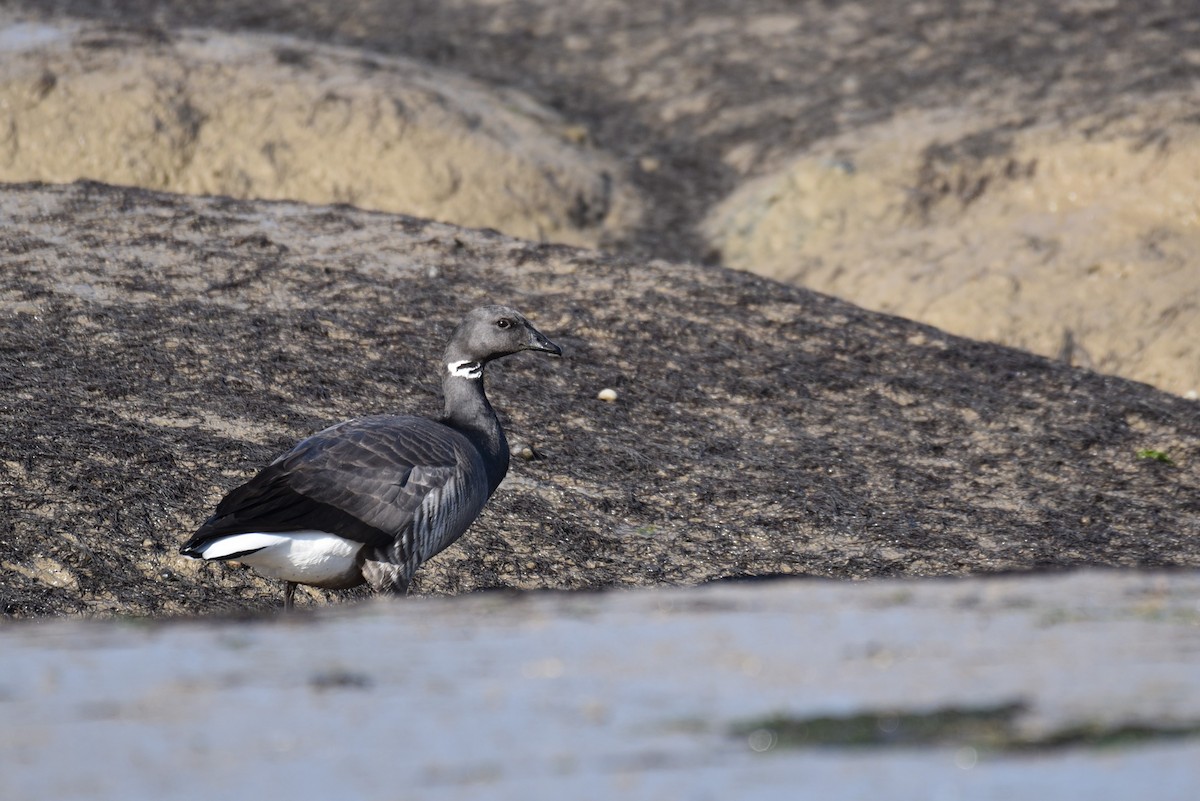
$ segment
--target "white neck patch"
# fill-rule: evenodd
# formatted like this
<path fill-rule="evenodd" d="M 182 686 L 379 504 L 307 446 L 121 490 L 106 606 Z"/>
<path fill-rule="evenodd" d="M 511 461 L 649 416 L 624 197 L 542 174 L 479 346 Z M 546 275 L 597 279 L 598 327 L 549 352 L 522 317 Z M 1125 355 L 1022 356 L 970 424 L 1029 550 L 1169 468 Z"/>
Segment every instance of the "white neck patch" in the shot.
<path fill-rule="evenodd" d="M 449 362 L 447 366 L 449 374 L 459 377 L 470 379 L 481 379 L 483 372 L 483 366 L 480 362 L 468 360 Z"/>

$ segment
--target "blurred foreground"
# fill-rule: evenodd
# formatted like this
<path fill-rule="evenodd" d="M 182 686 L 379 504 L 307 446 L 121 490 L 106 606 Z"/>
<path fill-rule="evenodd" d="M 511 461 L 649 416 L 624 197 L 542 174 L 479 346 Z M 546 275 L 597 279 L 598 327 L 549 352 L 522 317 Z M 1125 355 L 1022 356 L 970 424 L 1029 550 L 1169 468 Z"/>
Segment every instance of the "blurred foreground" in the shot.
<path fill-rule="evenodd" d="M 338 798 L 342 799 L 595 798 L 973 798 L 1192 799 L 1200 779 L 1200 573 L 1084 572 L 1040 577 L 870 582 L 786 581 L 602 593 L 497 593 L 340 606 L 289 618 L 183 623 L 50 621 L 0 628 L 0 797 L 29 801 L 81 799 Z"/>

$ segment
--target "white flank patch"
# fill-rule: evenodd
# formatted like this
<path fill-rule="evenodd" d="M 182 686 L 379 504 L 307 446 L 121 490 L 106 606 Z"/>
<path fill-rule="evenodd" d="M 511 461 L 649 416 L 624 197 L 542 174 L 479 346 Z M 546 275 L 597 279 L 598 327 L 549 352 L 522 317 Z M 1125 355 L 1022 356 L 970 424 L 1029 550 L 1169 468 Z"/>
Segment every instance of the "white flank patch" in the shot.
<path fill-rule="evenodd" d="M 483 365 L 475 361 L 466 360 L 447 363 L 447 368 L 450 373 L 455 376 L 471 379 L 478 379 L 482 377 L 483 369 Z"/>
<path fill-rule="evenodd" d="M 212 542 L 203 549 L 202 556 L 206 559 L 223 559 L 241 553 L 236 560 L 271 578 L 310 584 L 335 583 L 357 570 L 355 558 L 362 544 L 325 532 L 308 530 L 292 532 L 268 533 L 255 532 L 228 536 Z"/>

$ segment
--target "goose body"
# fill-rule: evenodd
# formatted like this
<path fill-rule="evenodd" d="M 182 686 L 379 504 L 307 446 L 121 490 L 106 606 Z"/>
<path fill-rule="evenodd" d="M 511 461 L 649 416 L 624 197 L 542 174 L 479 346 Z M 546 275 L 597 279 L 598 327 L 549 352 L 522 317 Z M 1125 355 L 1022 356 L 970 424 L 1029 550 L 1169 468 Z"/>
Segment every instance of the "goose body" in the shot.
<path fill-rule="evenodd" d="M 483 369 L 490 360 L 528 349 L 558 354 L 562 352 L 515 310 L 491 305 L 470 312 L 456 330 L 443 356 L 444 415 L 439 420 L 403 415 L 372 416 L 340 423 L 304 439 L 245 483 L 228 493 L 180 551 L 187 556 L 208 560 L 237 560 L 270 577 L 286 581 L 285 605 L 290 607 L 296 583 L 341 590 L 368 582 L 378 592 L 404 593 L 417 567 L 458 539 L 476 518 L 507 472 L 510 456 L 504 433 L 483 389 Z"/>

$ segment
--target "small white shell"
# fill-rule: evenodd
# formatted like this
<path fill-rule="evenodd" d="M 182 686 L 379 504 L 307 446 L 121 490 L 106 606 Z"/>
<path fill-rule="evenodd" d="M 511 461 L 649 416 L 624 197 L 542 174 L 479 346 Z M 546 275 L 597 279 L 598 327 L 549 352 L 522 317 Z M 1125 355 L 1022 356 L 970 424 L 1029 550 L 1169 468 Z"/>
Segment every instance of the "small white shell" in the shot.
<path fill-rule="evenodd" d="M 597 397 L 599 400 L 611 403 L 617 401 L 618 395 L 616 391 L 610 388 L 604 388 L 598 393 Z"/>

